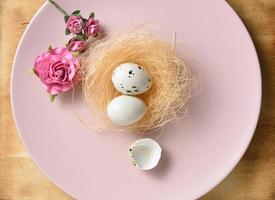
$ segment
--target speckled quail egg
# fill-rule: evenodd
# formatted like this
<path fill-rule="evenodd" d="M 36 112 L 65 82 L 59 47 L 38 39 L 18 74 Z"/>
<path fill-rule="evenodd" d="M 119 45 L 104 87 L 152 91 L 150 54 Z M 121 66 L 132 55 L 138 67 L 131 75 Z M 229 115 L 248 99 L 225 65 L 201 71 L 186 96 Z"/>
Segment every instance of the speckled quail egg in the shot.
<path fill-rule="evenodd" d="M 151 78 L 148 72 L 141 66 L 137 64 L 133 63 L 123 63 L 116 67 L 112 75 L 112 81 L 115 88 L 120 92 L 127 95 L 136 95 L 141 94 L 149 90 L 151 86 L 152 83 Z"/>

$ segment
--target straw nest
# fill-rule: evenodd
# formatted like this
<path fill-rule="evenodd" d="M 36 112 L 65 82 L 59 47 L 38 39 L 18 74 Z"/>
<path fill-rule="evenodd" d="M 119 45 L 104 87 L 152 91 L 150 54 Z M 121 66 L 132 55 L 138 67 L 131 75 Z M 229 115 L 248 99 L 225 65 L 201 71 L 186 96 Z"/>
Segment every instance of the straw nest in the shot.
<path fill-rule="evenodd" d="M 93 125 L 95 129 L 109 128 L 114 126 L 108 118 L 106 112 L 107 106 L 110 101 L 121 94 L 114 87 L 112 81 L 112 72 L 117 66 L 123 63 L 135 63 L 143 67 L 151 76 L 153 85 L 150 90 L 142 94 L 137 96 L 144 101 L 147 106 L 147 110 L 145 116 L 138 122 L 132 125 L 125 127 L 116 127 L 120 129 L 127 129 L 136 132 L 149 132 L 162 127 L 168 122 L 184 115 L 187 108 L 187 101 L 190 96 L 190 90 L 192 83 L 192 78 L 189 70 L 182 59 L 177 54 L 174 50 L 174 46 L 173 42 L 168 42 L 144 30 L 134 29 L 103 38 L 92 42 L 89 48 L 86 52 L 85 58 L 82 64 L 82 71 L 84 75 L 83 84 L 83 88 L 85 100 L 89 109 L 95 118 L 100 118 L 101 124 L 96 123 Z"/>

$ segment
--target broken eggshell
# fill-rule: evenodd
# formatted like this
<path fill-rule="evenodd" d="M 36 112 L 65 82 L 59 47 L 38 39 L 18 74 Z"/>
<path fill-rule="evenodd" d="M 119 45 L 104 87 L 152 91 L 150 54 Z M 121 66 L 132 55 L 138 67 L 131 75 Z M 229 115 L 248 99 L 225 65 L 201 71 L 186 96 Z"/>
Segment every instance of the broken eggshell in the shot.
<path fill-rule="evenodd" d="M 158 163 L 161 157 L 161 154 L 162 150 L 160 146 L 155 140 L 148 138 L 143 138 L 136 141 L 132 144 L 130 145 L 129 152 L 130 157 L 132 161 L 136 167 L 142 170 L 149 170 L 157 166 Z"/>

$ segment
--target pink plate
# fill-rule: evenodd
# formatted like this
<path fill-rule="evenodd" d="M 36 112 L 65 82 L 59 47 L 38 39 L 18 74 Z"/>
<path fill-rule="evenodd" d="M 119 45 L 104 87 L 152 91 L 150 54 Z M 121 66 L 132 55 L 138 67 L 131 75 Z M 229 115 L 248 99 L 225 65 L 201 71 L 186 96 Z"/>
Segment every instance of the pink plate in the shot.
<path fill-rule="evenodd" d="M 134 26 L 149 21 L 154 21 L 174 27 L 177 33 L 177 38 L 185 44 L 183 55 L 194 73 L 201 76 L 203 84 L 201 93 L 191 99 L 188 116 L 178 123 L 172 123 L 165 128 L 165 132 L 159 140 L 164 152 L 160 165 L 156 169 L 146 172 L 137 170 L 128 159 L 128 147 L 138 136 L 112 132 L 100 134 L 94 133 L 79 122 L 69 107 L 62 104 L 61 98 L 52 104 L 37 78 L 28 73 L 37 54 L 46 50 L 49 45 L 58 46 L 63 45 L 67 39 L 64 35 L 64 23 L 62 15 L 50 3 L 45 3 L 34 17 L 24 34 L 17 51 L 14 62 L 11 89 L 14 118 L 22 139 L 30 154 L 37 164 L 54 183 L 77 199 L 98 199 L 103 200 L 116 199 L 147 200 L 151 199 L 165 200 L 170 199 L 177 200 L 198 198 L 219 183 L 233 168 L 244 153 L 252 137 L 257 123 L 261 101 L 261 79 L 259 63 L 254 46 L 248 33 L 240 19 L 225 1 L 217 0 L 171 0 L 167 1 L 153 0 L 79 0 L 59 0 L 59 4 L 69 12 L 80 8 L 86 17 L 90 11 L 95 11 L 97 17 L 108 31 L 112 31 Z"/>

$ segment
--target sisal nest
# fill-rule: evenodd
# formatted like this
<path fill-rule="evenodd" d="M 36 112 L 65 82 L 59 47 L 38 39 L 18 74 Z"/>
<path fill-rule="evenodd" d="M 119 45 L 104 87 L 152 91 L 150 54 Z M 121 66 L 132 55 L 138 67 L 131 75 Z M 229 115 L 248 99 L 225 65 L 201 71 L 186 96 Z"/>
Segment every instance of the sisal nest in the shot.
<path fill-rule="evenodd" d="M 112 123 L 108 118 L 106 112 L 108 103 L 114 98 L 122 94 L 115 89 L 112 82 L 112 72 L 117 66 L 123 63 L 135 63 L 143 67 L 151 75 L 152 81 L 152 86 L 150 90 L 142 94 L 136 96 L 143 100 L 147 106 L 146 114 L 140 121 L 132 125 L 125 127 L 116 127 L 126 129 L 136 132 L 149 132 L 162 127 L 168 122 L 184 115 L 187 109 L 186 104 L 190 96 L 190 87 L 192 82 L 192 78 L 188 69 L 181 58 L 175 53 L 173 42 L 168 42 L 148 32 L 139 29 L 135 29 L 104 38 L 92 43 L 86 53 L 86 58 L 82 68 L 85 75 L 83 82 L 83 87 L 85 100 L 94 117 L 100 117 L 102 128 L 113 127 Z M 95 123 L 96 130 L 99 125 Z"/>

